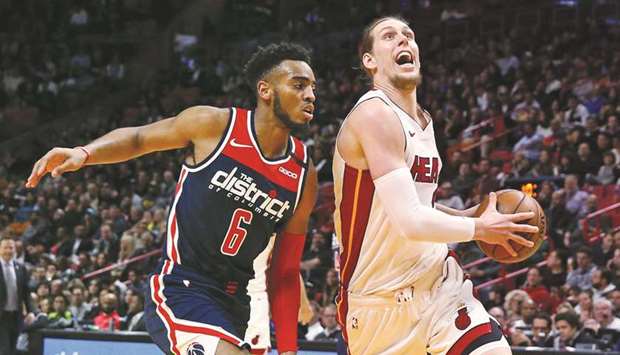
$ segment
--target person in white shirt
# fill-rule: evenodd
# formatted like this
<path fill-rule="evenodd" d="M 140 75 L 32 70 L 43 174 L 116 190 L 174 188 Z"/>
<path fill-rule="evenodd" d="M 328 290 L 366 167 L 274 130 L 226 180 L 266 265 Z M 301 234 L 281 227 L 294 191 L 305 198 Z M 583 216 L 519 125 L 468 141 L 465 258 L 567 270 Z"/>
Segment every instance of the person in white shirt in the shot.
<path fill-rule="evenodd" d="M 594 301 L 594 319 L 599 323 L 599 329 L 610 329 L 620 331 L 620 318 L 614 316 L 612 311 L 613 309 L 612 303 L 608 300 L 604 298 Z"/>
<path fill-rule="evenodd" d="M 307 332 L 305 336 L 306 340 L 313 341 L 319 334 L 323 333 L 324 329 L 320 321 L 320 317 L 322 312 L 320 305 L 315 301 L 311 301 L 310 304 L 313 312 L 313 316 L 308 325 Z"/>

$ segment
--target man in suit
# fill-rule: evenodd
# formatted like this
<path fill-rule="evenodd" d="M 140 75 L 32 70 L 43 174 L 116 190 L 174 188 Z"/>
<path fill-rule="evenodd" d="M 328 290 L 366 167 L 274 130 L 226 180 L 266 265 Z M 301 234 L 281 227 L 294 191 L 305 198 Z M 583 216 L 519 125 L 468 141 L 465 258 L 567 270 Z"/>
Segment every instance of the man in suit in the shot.
<path fill-rule="evenodd" d="M 3 270 L 0 273 L 0 354 L 13 355 L 15 352 L 16 342 L 21 324 L 23 313 L 24 304 L 29 313 L 32 309 L 27 286 L 28 279 L 27 270 L 22 264 L 15 262 L 15 242 L 11 239 L 5 239 L 0 240 L 0 268 Z"/>

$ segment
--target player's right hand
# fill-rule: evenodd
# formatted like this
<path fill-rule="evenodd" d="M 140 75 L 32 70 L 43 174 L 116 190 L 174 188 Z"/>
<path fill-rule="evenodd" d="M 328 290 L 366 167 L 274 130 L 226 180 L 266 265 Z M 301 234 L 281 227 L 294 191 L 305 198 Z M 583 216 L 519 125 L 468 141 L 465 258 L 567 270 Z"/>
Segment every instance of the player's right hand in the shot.
<path fill-rule="evenodd" d="M 518 222 L 530 219 L 534 217 L 534 212 L 523 212 L 512 214 L 502 214 L 497 211 L 497 195 L 491 191 L 489 198 L 489 204 L 485 210 L 476 221 L 476 226 L 474 239 L 482 241 L 489 244 L 494 244 L 502 246 L 513 257 L 518 255 L 509 242 L 510 241 L 523 245 L 529 248 L 533 247 L 534 243 L 516 234 L 517 233 L 529 233 L 533 234 L 539 232 L 538 227 L 527 224 L 518 224 Z"/>
<path fill-rule="evenodd" d="M 45 155 L 34 164 L 32 171 L 25 185 L 28 188 L 32 188 L 36 187 L 42 177 L 49 172 L 54 177 L 60 176 L 64 173 L 79 170 L 84 164 L 88 156 L 83 150 L 76 148 L 62 148 L 56 147 L 47 152 Z"/>

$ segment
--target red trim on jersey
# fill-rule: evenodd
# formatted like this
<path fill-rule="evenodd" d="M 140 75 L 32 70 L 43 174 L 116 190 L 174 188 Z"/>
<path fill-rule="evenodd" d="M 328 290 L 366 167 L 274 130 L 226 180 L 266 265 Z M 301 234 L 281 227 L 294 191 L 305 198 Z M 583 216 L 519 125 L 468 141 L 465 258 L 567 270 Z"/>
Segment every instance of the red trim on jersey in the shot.
<path fill-rule="evenodd" d="M 293 154 L 296 158 L 302 162 L 306 162 L 306 154 L 303 143 L 298 139 L 296 137 L 292 137 L 293 139 L 293 146 L 294 144 L 293 150 Z"/>
<path fill-rule="evenodd" d="M 174 263 L 180 264 L 180 257 L 178 249 L 178 229 L 176 215 L 176 204 L 182 192 L 183 188 L 183 184 L 187 176 L 187 170 L 184 168 L 182 168 L 179 179 L 175 188 L 175 196 L 173 201 L 173 205 L 174 209 L 171 210 L 172 216 L 168 230 L 167 243 L 170 243 L 169 250 L 171 251 L 169 257 Z"/>
<path fill-rule="evenodd" d="M 222 154 L 236 161 L 257 172 L 273 183 L 286 189 L 292 192 L 297 192 L 298 184 L 299 180 L 303 178 L 302 173 L 302 167 L 293 159 L 285 158 L 279 163 L 268 164 L 263 161 L 257 147 L 255 147 L 252 141 L 249 125 L 250 118 L 248 110 L 236 108 L 236 115 L 234 124 L 231 135 L 223 149 Z M 296 155 L 299 150 L 305 159 L 303 143 L 297 142 L 293 139 Z M 296 177 L 288 176 L 295 173 Z"/>
<path fill-rule="evenodd" d="M 461 355 L 466 348 L 474 341 L 481 336 L 492 332 L 491 322 L 479 325 L 471 329 L 461 336 L 453 346 L 449 350 L 446 355 Z"/>
<path fill-rule="evenodd" d="M 347 341 L 346 324 L 346 317 L 348 310 L 348 300 L 346 295 L 350 280 L 356 267 L 358 261 L 365 232 L 367 227 L 374 194 L 374 184 L 369 170 L 361 170 L 353 168 L 345 164 L 342 193 L 342 197 L 340 206 L 341 226 L 341 232 L 343 247 L 343 251 L 340 256 L 341 260 L 341 286 L 337 303 L 338 307 L 338 320 L 343 330 L 343 338 Z"/>

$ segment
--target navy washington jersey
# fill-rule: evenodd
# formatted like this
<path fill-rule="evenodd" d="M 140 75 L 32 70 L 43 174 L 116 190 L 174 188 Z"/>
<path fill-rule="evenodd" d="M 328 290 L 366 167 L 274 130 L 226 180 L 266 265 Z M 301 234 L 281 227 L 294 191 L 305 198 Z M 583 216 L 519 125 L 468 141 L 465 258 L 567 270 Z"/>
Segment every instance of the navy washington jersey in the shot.
<path fill-rule="evenodd" d="M 253 112 L 237 108 L 231 108 L 230 118 L 225 134 L 212 154 L 195 166 L 183 164 L 168 220 L 167 238 L 165 242 L 163 263 L 157 273 L 164 275 L 177 275 L 190 282 L 197 282 L 207 289 L 214 291 L 216 299 L 234 298 L 243 306 L 247 306 L 249 299 L 247 295 L 248 282 L 255 278 L 264 283 L 267 258 L 259 257 L 267 248 L 271 236 L 291 218 L 300 199 L 306 177 L 308 160 L 307 149 L 302 142 L 291 136 L 289 140 L 286 154 L 278 159 L 269 159 L 263 156 L 258 147 L 254 126 Z"/>

